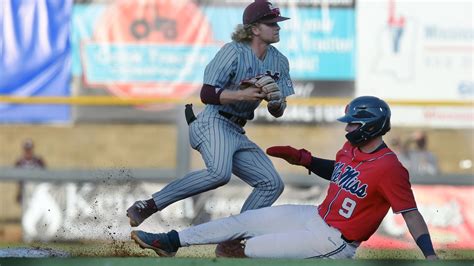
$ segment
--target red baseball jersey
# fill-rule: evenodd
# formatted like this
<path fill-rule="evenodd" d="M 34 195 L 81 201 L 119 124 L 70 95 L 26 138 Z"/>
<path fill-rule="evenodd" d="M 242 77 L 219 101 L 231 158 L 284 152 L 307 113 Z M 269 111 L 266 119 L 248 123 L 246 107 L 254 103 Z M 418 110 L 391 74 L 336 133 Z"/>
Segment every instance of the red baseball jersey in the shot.
<path fill-rule="evenodd" d="M 409 178 L 408 171 L 402 166 L 394 152 L 388 148 L 384 148 L 374 153 L 367 154 L 362 152 L 347 141 L 336 156 L 335 168 L 332 175 L 327 196 L 318 208 L 320 216 L 331 226 L 337 228 L 348 239 L 355 241 L 365 241 L 376 231 L 391 206 L 394 213 L 399 213 L 411 210 L 417 209 Z"/>

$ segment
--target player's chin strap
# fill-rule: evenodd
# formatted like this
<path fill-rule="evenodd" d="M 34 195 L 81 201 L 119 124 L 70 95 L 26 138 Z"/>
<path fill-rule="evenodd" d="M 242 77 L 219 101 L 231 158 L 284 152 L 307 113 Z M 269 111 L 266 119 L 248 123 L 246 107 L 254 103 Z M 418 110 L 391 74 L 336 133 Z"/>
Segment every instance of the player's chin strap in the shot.
<path fill-rule="evenodd" d="M 196 117 L 194 113 L 192 108 L 192 104 L 186 104 L 185 107 L 185 116 L 187 124 L 190 125 L 195 119 L 196 121 Z"/>

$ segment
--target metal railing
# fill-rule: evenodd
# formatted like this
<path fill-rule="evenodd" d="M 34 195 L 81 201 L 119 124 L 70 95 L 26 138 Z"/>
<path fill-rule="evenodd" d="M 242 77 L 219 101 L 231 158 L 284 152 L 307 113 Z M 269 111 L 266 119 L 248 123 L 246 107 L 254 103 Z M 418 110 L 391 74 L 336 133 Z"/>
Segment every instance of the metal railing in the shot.
<path fill-rule="evenodd" d="M 185 98 L 173 98 L 169 97 L 163 98 L 121 98 L 114 96 L 73 96 L 65 97 L 43 96 L 27 97 L 0 95 L 0 103 L 23 104 L 48 104 L 87 105 L 132 105 L 155 104 L 165 103 L 170 104 L 185 104 L 191 102 L 197 105 L 201 104 L 200 99 L 195 97 Z M 452 106 L 465 107 L 474 106 L 474 102 L 469 100 L 464 101 L 456 100 L 403 100 L 387 99 L 387 101 L 390 105 L 413 106 Z M 341 98 L 337 97 L 325 98 L 320 98 L 314 97 L 306 98 L 290 97 L 288 100 L 289 104 L 310 105 L 346 105 L 352 98 Z"/>

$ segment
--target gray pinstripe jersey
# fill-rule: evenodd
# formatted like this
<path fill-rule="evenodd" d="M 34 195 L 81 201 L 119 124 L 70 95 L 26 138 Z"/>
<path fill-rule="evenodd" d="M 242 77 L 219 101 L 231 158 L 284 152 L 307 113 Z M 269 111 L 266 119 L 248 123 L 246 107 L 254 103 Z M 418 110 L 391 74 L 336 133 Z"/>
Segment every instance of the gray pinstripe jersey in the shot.
<path fill-rule="evenodd" d="M 247 101 L 223 105 L 216 105 L 208 104 L 203 112 L 199 113 L 197 120 L 190 124 L 190 144 L 194 149 L 199 151 L 206 165 L 206 169 L 189 173 L 183 177 L 172 182 L 158 192 L 153 194 L 153 198 L 159 211 L 174 202 L 216 188 L 225 184 L 230 180 L 232 173 L 254 188 L 242 207 L 242 211 L 270 206 L 277 199 L 284 189 L 284 184 L 269 158 L 264 151 L 248 138 L 243 128 L 217 113 L 221 110 L 248 119 L 253 119 L 254 111 L 262 101 Z M 241 80 L 253 77 L 259 74 L 265 74 L 268 70 L 273 77 L 278 76 L 278 83 L 285 98 L 294 93 L 289 74 L 289 67 L 288 60 L 274 46 L 269 46 L 264 60 L 259 60 L 255 55 L 249 45 L 235 42 L 231 42 L 224 46 L 206 68 L 204 78 L 204 83 L 225 89 L 238 90 Z"/>
<path fill-rule="evenodd" d="M 261 60 L 257 58 L 249 44 L 234 41 L 224 45 L 208 65 L 205 70 L 204 77 L 204 83 L 225 89 L 238 90 L 240 82 L 245 79 L 251 78 L 261 74 L 269 73 L 273 77 L 278 77 L 278 84 L 284 98 L 295 93 L 292 84 L 289 73 L 289 64 L 287 58 L 271 45 L 268 46 L 265 58 Z M 206 108 L 211 108 L 224 111 L 250 120 L 254 118 L 254 111 L 262 101 L 246 101 L 244 102 L 239 102 L 223 105 L 207 105 Z"/>

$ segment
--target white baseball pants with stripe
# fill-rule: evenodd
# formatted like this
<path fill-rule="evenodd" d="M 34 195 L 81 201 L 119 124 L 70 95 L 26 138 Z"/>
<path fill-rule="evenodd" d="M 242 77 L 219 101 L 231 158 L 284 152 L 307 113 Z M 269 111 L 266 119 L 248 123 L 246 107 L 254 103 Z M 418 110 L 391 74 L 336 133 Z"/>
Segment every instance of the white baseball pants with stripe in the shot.
<path fill-rule="evenodd" d="M 237 215 L 228 217 L 191 227 L 179 232 L 180 241 L 182 246 L 219 243 L 230 239 L 247 239 L 245 249 L 246 256 L 254 258 L 323 258 L 344 259 L 353 258 L 358 245 L 346 243 L 341 237 L 340 231 L 326 224 L 319 215 L 317 211 L 317 206 L 309 205 L 282 205 L 253 210 L 249 210 Z"/>

